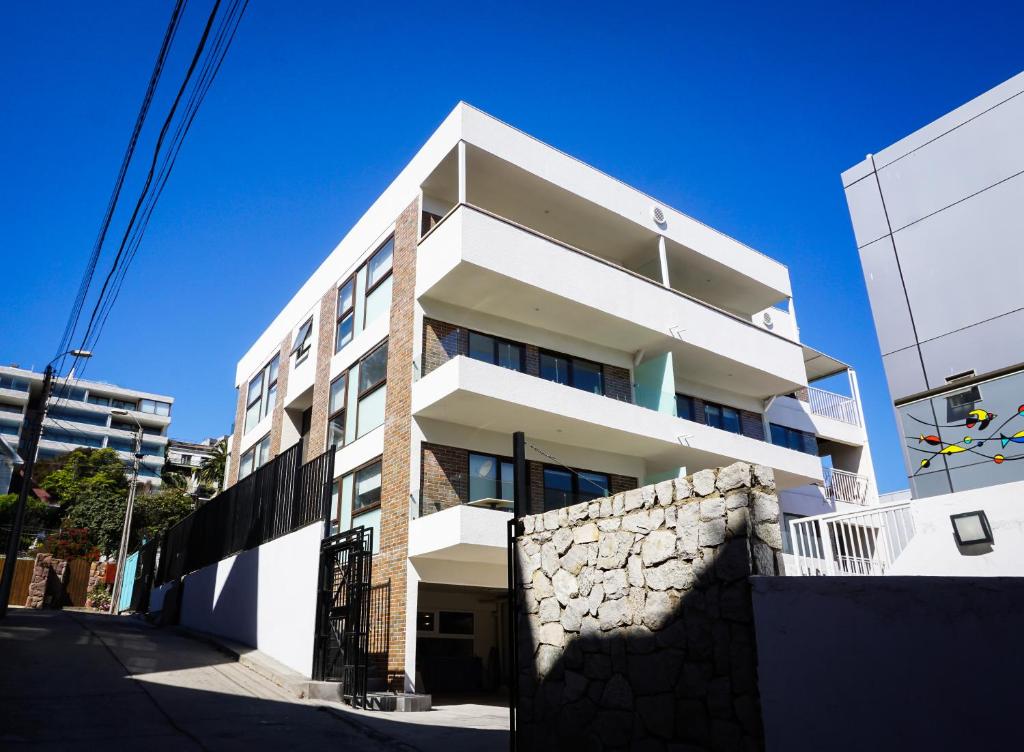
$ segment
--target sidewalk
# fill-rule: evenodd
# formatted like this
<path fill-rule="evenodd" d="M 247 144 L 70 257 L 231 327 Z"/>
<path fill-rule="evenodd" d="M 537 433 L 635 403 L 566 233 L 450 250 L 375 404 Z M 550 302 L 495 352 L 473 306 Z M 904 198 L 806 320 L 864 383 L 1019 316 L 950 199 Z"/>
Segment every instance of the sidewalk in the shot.
<path fill-rule="evenodd" d="M 375 714 L 355 712 L 336 704 L 297 700 L 284 689 L 207 644 L 169 631 L 154 629 L 130 617 L 113 617 L 93 613 L 11 609 L 0 625 L 0 748 L 17 750 L 118 749 L 133 744 L 151 752 L 166 750 L 233 750 L 341 748 L 349 752 L 392 750 L 411 752 L 506 749 L 507 730 L 468 728 L 462 724 L 475 720 L 469 706 L 423 714 Z M 412 723 L 400 716 L 422 716 Z"/>

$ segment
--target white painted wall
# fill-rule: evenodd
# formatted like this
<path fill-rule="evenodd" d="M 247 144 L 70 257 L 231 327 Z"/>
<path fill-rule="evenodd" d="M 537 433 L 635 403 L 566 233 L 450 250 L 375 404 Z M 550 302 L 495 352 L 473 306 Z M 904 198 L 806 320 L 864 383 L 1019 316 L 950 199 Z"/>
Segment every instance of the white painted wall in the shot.
<path fill-rule="evenodd" d="M 315 523 L 292 533 L 199 570 L 185 578 L 180 623 L 189 628 L 224 637 L 256 648 L 283 664 L 307 677 L 311 676 L 315 625 L 316 593 L 322 523 Z"/>
<path fill-rule="evenodd" d="M 893 565 L 889 575 L 965 576 L 1024 576 L 1024 481 L 933 497 L 911 503 L 911 508 L 915 526 L 915 534 L 909 545 Z M 994 542 L 991 547 L 980 545 L 958 547 L 953 532 L 950 515 L 977 510 L 984 510 L 993 532 Z"/>

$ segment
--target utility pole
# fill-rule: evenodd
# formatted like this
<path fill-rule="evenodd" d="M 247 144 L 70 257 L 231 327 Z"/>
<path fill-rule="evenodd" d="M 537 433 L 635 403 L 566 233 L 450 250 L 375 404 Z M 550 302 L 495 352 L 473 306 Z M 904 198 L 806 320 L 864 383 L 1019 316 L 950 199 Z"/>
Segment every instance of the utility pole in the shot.
<path fill-rule="evenodd" d="M 130 541 L 131 528 L 142 450 L 142 444 L 143 428 L 136 418 L 124 410 L 111 410 L 112 414 L 128 415 L 135 420 L 137 427 L 134 444 L 133 471 L 129 491 L 120 545 L 118 551 L 117 569 L 111 602 L 108 612 L 115 615 L 118 611 L 118 605 L 124 582 L 124 566 L 127 558 L 128 548 Z"/>
<path fill-rule="evenodd" d="M 6 557 L 0 582 L 0 620 L 6 616 L 17 560 L 27 498 L 33 483 L 33 473 L 45 410 L 52 386 L 53 365 L 46 365 L 42 388 L 37 400 L 31 400 L 27 411 L 29 418 L 25 425 L 25 436 L 23 460 L 23 476 L 6 551 Z"/>

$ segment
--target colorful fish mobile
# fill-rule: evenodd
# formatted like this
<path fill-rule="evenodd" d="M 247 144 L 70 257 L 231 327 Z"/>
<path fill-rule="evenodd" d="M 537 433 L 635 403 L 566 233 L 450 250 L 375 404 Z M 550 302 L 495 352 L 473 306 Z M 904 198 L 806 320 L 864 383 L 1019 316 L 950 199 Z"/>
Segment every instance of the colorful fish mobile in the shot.
<path fill-rule="evenodd" d="M 1000 424 L 988 436 L 978 436 L 966 435 L 959 441 L 954 443 L 946 442 L 939 435 L 920 433 L 917 438 L 918 445 L 925 444 L 936 449 L 930 452 L 926 449 L 917 449 L 930 455 L 920 461 L 919 471 L 931 467 L 931 460 L 938 456 L 952 456 L 968 452 L 993 461 L 996 465 L 1013 460 L 1024 459 L 1024 454 L 1009 457 L 1002 453 L 989 455 L 979 451 L 989 439 L 994 441 L 997 435 L 1002 449 L 1011 444 L 1024 444 L 1024 429 L 1010 435 L 1001 430 L 1015 418 L 1024 417 L 1024 404 L 1020 404 L 1014 414 Z M 982 409 L 970 410 L 962 423 L 966 428 L 980 432 L 986 430 L 999 415 Z M 956 424 L 941 426 L 910 416 L 914 421 L 938 428 L 955 428 Z"/>
<path fill-rule="evenodd" d="M 1000 435 L 1000 442 L 1002 447 L 1005 448 L 1010 442 L 1024 444 L 1024 429 L 1011 436 Z"/>
<path fill-rule="evenodd" d="M 986 410 L 976 409 L 969 412 L 965 420 L 965 426 L 972 429 L 976 427 L 979 431 L 987 429 L 992 420 L 998 416 L 994 413 L 988 413 Z"/>

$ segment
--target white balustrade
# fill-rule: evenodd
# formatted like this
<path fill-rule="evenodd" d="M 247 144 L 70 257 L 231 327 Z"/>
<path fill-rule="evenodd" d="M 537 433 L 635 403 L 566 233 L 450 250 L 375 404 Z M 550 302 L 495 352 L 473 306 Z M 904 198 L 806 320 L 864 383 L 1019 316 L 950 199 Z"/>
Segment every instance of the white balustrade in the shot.
<path fill-rule="evenodd" d="M 790 537 L 793 553 L 787 556 L 786 575 L 813 576 L 885 575 L 916 533 L 909 501 L 863 511 L 813 516 L 790 521 Z"/>
<path fill-rule="evenodd" d="M 862 505 L 866 504 L 869 480 L 866 476 L 833 468 L 824 468 L 825 489 L 827 497 L 832 500 Z"/>
<path fill-rule="evenodd" d="M 812 413 L 853 425 L 860 425 L 859 413 L 855 400 L 849 397 L 814 387 L 807 387 L 808 400 Z"/>

